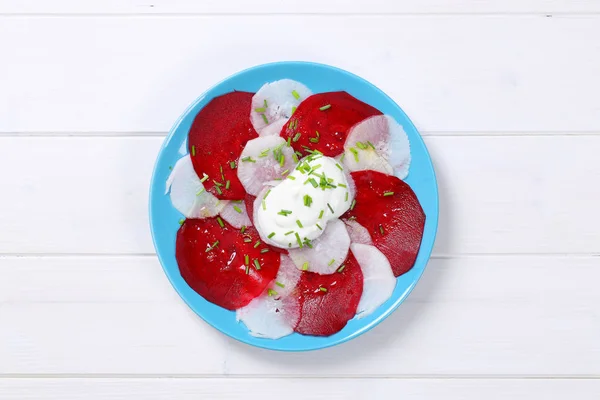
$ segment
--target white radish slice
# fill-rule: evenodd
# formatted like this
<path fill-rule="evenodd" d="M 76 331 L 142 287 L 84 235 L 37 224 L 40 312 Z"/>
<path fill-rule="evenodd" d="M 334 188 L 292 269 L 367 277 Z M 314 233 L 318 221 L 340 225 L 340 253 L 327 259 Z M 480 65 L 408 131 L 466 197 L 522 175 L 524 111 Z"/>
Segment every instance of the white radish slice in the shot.
<path fill-rule="evenodd" d="M 280 119 L 272 123 L 260 130 L 259 135 L 260 136 L 279 136 L 284 125 L 286 125 L 286 124 L 288 120 L 284 118 L 280 118 Z"/>
<path fill-rule="evenodd" d="M 250 194 L 256 196 L 262 188 L 264 183 L 277 179 L 285 178 L 286 175 L 281 174 L 286 171 L 292 171 L 295 166 L 293 160 L 293 149 L 289 147 L 284 139 L 278 136 L 263 136 L 248 141 L 238 161 L 237 175 L 245 189 Z M 284 159 L 283 166 L 273 153 L 275 149 L 280 149 Z"/>
<path fill-rule="evenodd" d="M 370 314 L 382 304 L 390 298 L 396 286 L 396 280 L 392 271 L 390 263 L 384 254 L 374 246 L 362 244 L 353 243 L 350 247 L 362 270 L 364 282 L 362 295 L 357 308 L 357 317 L 361 318 Z"/>
<path fill-rule="evenodd" d="M 216 216 L 225 206 L 229 202 L 225 201 L 221 201 L 205 190 L 201 181 L 194 170 L 190 156 L 188 155 L 178 160 L 166 182 L 166 193 L 170 192 L 170 196 L 173 207 L 175 208 L 187 218 L 204 218 Z"/>
<path fill-rule="evenodd" d="M 280 129 L 291 116 L 293 112 L 303 100 L 313 94 L 306 86 L 299 82 L 288 79 L 284 79 L 264 84 L 256 93 L 252 99 L 252 108 L 250 112 L 250 119 L 256 131 L 262 136 L 261 130 L 274 123 L 280 123 L 282 119 L 284 124 L 280 125 Z"/>
<path fill-rule="evenodd" d="M 291 334 L 298 321 L 300 314 L 298 301 L 295 297 L 290 296 L 299 281 L 301 272 L 297 269 L 291 259 L 285 255 L 281 255 L 281 263 L 276 278 L 262 295 L 254 299 L 246 306 L 237 310 L 236 315 L 237 320 L 243 322 L 250 331 L 250 334 L 254 336 L 275 339 Z"/>
<path fill-rule="evenodd" d="M 352 244 L 356 243 L 363 244 L 372 245 L 373 243 L 371 236 L 367 229 L 363 226 L 354 220 L 343 219 L 343 220 L 346 225 L 349 236 Z"/>
<path fill-rule="evenodd" d="M 350 238 L 345 225 L 341 220 L 337 219 L 328 222 L 324 230 L 323 234 L 312 242 L 312 248 L 305 245 L 301 248 L 288 249 L 289 255 L 294 262 L 297 268 L 325 275 L 334 273 L 342 264 L 346 259 L 350 246 Z"/>
<path fill-rule="evenodd" d="M 246 207 L 243 201 L 239 202 L 235 201 L 227 201 L 226 204 L 220 213 L 221 217 L 231 225 L 239 230 L 243 226 L 252 226 Z"/>
<path fill-rule="evenodd" d="M 281 297 L 269 296 L 264 294 L 252 300 L 247 306 L 236 310 L 236 316 L 237 320 L 243 322 L 250 332 L 252 336 L 264 338 L 276 339 L 292 334 L 300 316 L 300 310 L 298 300 L 291 296 Z"/>
<path fill-rule="evenodd" d="M 407 178 L 411 157 L 408 137 L 401 126 L 390 115 L 379 115 L 365 119 L 351 128 L 344 145 L 345 153 L 343 161 L 350 171 L 373 170 L 388 174 L 394 174 L 401 179 Z"/>
<path fill-rule="evenodd" d="M 263 234 L 263 229 L 257 216 L 258 208 L 262 206 L 262 201 L 269 190 L 272 186 L 267 182 L 262 188 L 256 197 L 253 204 L 253 211 L 252 209 L 254 225 L 257 230 L 262 241 L 267 244 L 279 247 L 279 245 L 268 237 L 268 234 Z"/>

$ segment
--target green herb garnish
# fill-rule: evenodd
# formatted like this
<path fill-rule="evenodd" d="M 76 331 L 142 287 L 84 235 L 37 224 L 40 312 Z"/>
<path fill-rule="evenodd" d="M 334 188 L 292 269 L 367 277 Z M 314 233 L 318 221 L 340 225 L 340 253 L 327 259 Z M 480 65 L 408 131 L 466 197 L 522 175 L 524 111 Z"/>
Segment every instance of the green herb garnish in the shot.
<path fill-rule="evenodd" d="M 242 213 L 243 213 L 242 209 L 235 205 L 233 207 L 235 211 L 241 214 Z"/>
<path fill-rule="evenodd" d="M 328 104 L 319 108 L 320 111 L 324 111 L 332 107 L 330 106 L 332 105 Z"/>
<path fill-rule="evenodd" d="M 296 100 L 300 99 L 300 95 L 299 94 L 296 90 L 292 90 L 292 92 L 291 92 L 294 97 Z"/>

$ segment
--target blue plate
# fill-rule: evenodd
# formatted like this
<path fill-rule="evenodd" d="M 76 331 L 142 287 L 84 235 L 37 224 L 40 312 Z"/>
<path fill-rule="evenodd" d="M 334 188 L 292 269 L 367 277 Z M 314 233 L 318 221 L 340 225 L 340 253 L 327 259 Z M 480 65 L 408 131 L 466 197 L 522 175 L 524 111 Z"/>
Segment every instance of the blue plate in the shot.
<path fill-rule="evenodd" d="M 172 128 L 161 149 L 153 173 L 150 190 L 150 224 L 155 247 L 164 270 L 175 289 L 192 310 L 212 326 L 231 337 L 248 344 L 268 349 L 288 351 L 303 351 L 319 349 L 336 345 L 356 337 L 374 327 L 393 312 L 411 292 L 424 270 L 433 247 L 438 223 L 438 195 L 436 179 L 431 160 L 421 136 L 407 116 L 395 102 L 379 89 L 362 78 L 340 69 L 325 65 L 307 62 L 281 62 L 256 66 L 238 73 L 219 83 L 198 98 L 183 114 Z M 409 175 L 406 181 L 415 192 L 427 217 L 421 247 L 414 267 L 407 273 L 397 278 L 397 285 L 391 298 L 370 315 L 364 318 L 351 320 L 339 333 L 326 337 L 304 336 L 296 333 L 277 340 L 252 337 L 244 325 L 236 321 L 234 312 L 226 310 L 207 301 L 191 289 L 180 275 L 175 256 L 175 238 L 182 215 L 172 207 L 169 196 L 165 195 L 165 183 L 170 172 L 169 167 L 187 152 L 185 144 L 189 130 L 196 115 L 212 98 L 235 90 L 256 92 L 265 82 L 288 78 L 302 82 L 315 93 L 344 90 L 359 99 L 394 117 L 404 128 L 410 140 L 412 160 Z"/>

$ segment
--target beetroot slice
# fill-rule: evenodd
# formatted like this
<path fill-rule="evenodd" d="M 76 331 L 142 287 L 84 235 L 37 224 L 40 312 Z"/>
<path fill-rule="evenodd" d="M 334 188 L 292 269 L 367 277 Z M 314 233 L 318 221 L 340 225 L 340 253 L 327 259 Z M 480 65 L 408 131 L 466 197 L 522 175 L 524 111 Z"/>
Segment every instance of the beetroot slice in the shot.
<path fill-rule="evenodd" d="M 200 179 L 206 173 L 210 178 L 204 182 L 204 188 L 220 199 L 235 200 L 244 198 L 245 191 L 237 176 L 237 170 L 232 168 L 231 162 L 237 162 L 240 155 L 248 140 L 258 137 L 257 133 L 254 129 L 249 118 L 253 93 L 243 92 L 232 92 L 214 98 L 197 114 L 189 133 L 188 145 L 194 168 Z M 225 187 L 229 180 L 229 189 Z M 216 180 L 221 186 L 216 185 Z"/>
<path fill-rule="evenodd" d="M 254 202 L 256 198 L 256 196 L 251 195 L 247 193 L 246 194 L 244 200 L 247 211 L 248 209 L 248 214 L 249 218 L 253 225 L 254 225 L 253 212 L 254 206 Z"/>
<path fill-rule="evenodd" d="M 272 251 L 261 253 L 266 247 L 263 243 L 254 248 L 259 239 L 258 232 L 252 227 L 246 227 L 244 234 L 223 221 L 224 228 L 221 227 L 217 218 L 207 218 L 205 219 L 187 219 L 178 231 L 176 243 L 176 257 L 181 274 L 190 287 L 210 302 L 230 310 L 234 310 L 246 305 L 254 298 L 260 295 L 275 277 L 279 268 L 280 254 Z M 248 274 L 246 274 L 245 255 L 249 256 L 249 263 Z M 260 267 L 260 271 L 255 268 L 254 260 L 258 260 Z"/>
<path fill-rule="evenodd" d="M 379 172 L 367 170 L 354 172 L 351 175 L 356 185 L 355 207 L 347 212 L 341 217 L 354 219 L 360 224 L 366 228 L 370 234 L 374 245 L 388 258 L 396 277 L 409 271 L 413 266 L 419 250 L 424 229 L 425 215 L 416 196 L 408 184 L 394 176 L 386 175 Z"/>
<path fill-rule="evenodd" d="M 318 150 L 326 156 L 334 157 L 342 153 L 348 131 L 352 126 L 366 118 L 375 115 L 381 115 L 380 111 L 365 103 L 355 98 L 346 92 L 341 91 L 315 94 L 307 98 L 301 103 L 288 122 L 282 129 L 280 136 L 286 139 L 291 137 L 293 149 L 307 155 L 305 146 L 313 150 Z M 319 109 L 329 106 L 329 108 L 323 110 Z M 317 130 L 319 135 L 317 140 Z M 300 133 L 299 138 L 296 133 Z M 293 141 L 295 137 L 297 141 Z"/>
<path fill-rule="evenodd" d="M 343 265 L 342 272 L 338 272 L 328 275 L 322 275 L 311 272 L 303 272 L 294 293 L 298 298 L 300 305 L 300 319 L 294 331 L 305 335 L 326 336 L 333 334 L 341 330 L 356 313 L 363 289 L 363 276 L 358 262 L 350 251 Z"/>

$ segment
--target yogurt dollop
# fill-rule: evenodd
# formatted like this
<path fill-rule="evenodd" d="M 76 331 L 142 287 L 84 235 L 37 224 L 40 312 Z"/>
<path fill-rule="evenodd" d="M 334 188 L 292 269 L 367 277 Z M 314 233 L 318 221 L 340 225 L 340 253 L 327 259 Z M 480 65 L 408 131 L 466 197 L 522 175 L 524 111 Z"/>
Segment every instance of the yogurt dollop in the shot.
<path fill-rule="evenodd" d="M 262 197 L 260 206 L 256 207 L 255 215 L 256 225 L 265 241 L 272 245 L 284 248 L 293 248 L 302 247 L 322 234 L 327 225 L 328 221 L 338 218 L 350 207 L 352 200 L 350 192 L 350 186 L 341 164 L 334 159 L 320 154 L 313 154 L 299 161 L 297 165 L 281 183 L 267 191 Z"/>

